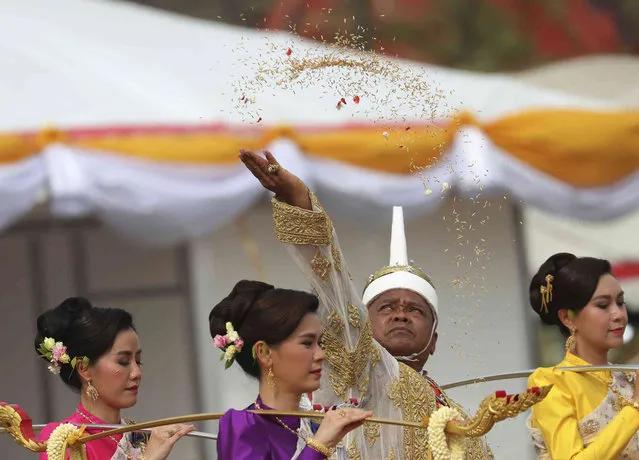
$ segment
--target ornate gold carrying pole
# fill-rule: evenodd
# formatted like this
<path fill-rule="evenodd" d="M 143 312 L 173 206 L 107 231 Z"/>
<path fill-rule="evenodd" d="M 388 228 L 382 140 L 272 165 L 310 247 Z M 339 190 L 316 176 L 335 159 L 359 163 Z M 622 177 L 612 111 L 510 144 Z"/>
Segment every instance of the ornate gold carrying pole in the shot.
<path fill-rule="evenodd" d="M 512 379 L 527 378 L 536 370 L 534 369 L 498 374 L 494 374 L 457 381 L 441 385 L 442 390 L 448 390 L 454 388 L 475 384 Z M 591 365 L 583 366 L 574 366 L 556 367 L 556 370 L 564 371 L 581 372 L 610 371 L 614 371 L 635 372 L 639 371 L 639 365 L 633 364 L 615 364 L 611 365 L 605 365 L 595 366 Z"/>
<path fill-rule="evenodd" d="M 531 388 L 520 394 L 509 395 L 502 391 L 491 394 L 482 401 L 475 416 L 468 421 L 450 421 L 446 426 L 447 433 L 469 437 L 480 437 L 488 433 L 495 423 L 518 415 L 545 398 L 553 385 Z M 202 413 L 164 419 L 129 425 L 91 435 L 82 435 L 83 428 L 77 427 L 69 433 L 64 444 L 70 449 L 75 458 L 82 458 L 83 446 L 90 441 L 118 434 L 178 423 L 186 423 L 220 419 L 225 413 Z M 18 444 L 33 452 L 46 452 L 48 443 L 36 441 L 31 420 L 21 407 L 0 402 L 0 424 L 14 439 Z M 250 412 L 266 416 L 291 416 L 295 417 L 321 419 L 326 415 L 321 413 L 273 411 L 269 410 L 251 410 Z M 428 428 L 429 418 L 425 417 L 422 423 L 374 418 L 368 418 L 367 422 L 419 428 Z M 50 460 L 64 460 L 64 451 L 60 458 L 50 458 Z"/>
<path fill-rule="evenodd" d="M 597 365 L 575 366 L 567 366 L 557 367 L 556 370 L 576 372 L 586 372 L 609 371 L 636 372 L 639 371 L 639 365 L 633 364 L 613 364 L 611 365 Z"/>
<path fill-rule="evenodd" d="M 462 380 L 441 385 L 441 388 L 444 390 L 481 383 L 513 379 L 526 378 L 530 376 L 534 371 L 534 369 L 530 370 L 525 370 L 521 371 L 489 375 Z"/>
<path fill-rule="evenodd" d="M 129 426 L 129 424 L 89 424 L 83 425 L 85 428 L 85 430 L 110 430 L 117 429 Z M 197 431 L 191 431 L 184 436 L 188 437 L 192 437 L 202 439 L 213 440 L 217 440 L 217 435 L 205 432 Z M 35 424 L 32 426 L 35 432 L 44 429 L 46 426 L 46 424 Z M 137 432 L 150 434 L 152 430 L 147 428 L 148 429 L 143 429 L 137 430 Z M 0 434 L 7 433 L 7 429 L 3 428 L 0 428 Z"/>

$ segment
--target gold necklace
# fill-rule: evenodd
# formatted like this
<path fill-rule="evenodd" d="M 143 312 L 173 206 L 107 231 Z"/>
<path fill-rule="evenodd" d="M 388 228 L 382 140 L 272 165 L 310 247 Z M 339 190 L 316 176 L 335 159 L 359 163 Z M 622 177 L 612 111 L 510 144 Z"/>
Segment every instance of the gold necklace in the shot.
<path fill-rule="evenodd" d="M 275 420 L 284 428 L 291 433 L 297 437 L 304 439 L 300 434 L 299 432 L 300 430 L 299 429 L 295 430 L 292 429 L 277 416 L 274 416 Z M 259 410 L 265 410 L 255 401 L 254 406 Z"/>
<path fill-rule="evenodd" d="M 116 445 L 116 448 L 122 450 L 122 451 L 126 456 L 127 454 L 127 460 L 133 460 L 130 450 L 127 452 L 113 436 L 109 435 L 108 438 L 112 440 Z M 79 410 L 75 411 L 91 424 L 94 424 L 94 421 L 92 420 L 87 416 Z M 122 437 L 126 436 L 124 433 Z"/>
<path fill-rule="evenodd" d="M 311 437 L 305 439 L 300 433 L 300 429 L 294 430 L 285 423 L 277 416 L 273 416 L 280 425 L 288 431 L 297 437 L 305 441 L 305 442 L 310 448 L 319 452 L 327 458 L 327 459 L 332 457 L 335 449 L 330 449 L 320 443 L 316 441 Z M 255 400 L 254 404 L 255 408 L 259 410 L 264 410 Z M 301 427 L 301 420 L 300 425 Z"/>

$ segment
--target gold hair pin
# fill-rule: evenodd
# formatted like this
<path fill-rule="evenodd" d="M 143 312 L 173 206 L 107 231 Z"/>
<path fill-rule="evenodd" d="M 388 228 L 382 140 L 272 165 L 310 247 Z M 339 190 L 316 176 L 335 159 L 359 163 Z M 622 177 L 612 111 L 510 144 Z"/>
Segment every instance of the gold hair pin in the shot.
<path fill-rule="evenodd" d="M 554 279 L 553 275 L 548 274 L 545 278 L 546 285 L 540 287 L 541 299 L 541 313 L 547 314 L 549 310 L 548 309 L 548 305 L 552 302 L 552 298 L 553 288 L 552 283 Z"/>

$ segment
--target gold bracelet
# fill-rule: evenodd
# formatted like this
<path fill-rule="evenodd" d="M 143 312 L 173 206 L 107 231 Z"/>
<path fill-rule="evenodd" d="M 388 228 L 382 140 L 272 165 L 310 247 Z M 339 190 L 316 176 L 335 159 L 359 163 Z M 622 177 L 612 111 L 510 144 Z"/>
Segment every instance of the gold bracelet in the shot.
<path fill-rule="evenodd" d="M 333 454 L 333 449 L 330 449 L 321 443 L 315 440 L 314 438 L 309 437 L 305 439 L 307 446 L 323 455 L 327 458 L 330 458 Z"/>

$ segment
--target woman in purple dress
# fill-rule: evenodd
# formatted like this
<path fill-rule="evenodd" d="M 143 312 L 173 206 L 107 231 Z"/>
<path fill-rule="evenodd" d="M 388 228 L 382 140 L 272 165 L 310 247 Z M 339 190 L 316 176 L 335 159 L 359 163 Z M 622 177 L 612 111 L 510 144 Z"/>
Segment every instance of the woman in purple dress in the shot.
<path fill-rule="evenodd" d="M 236 361 L 247 374 L 259 380 L 259 396 L 246 410 L 229 410 L 220 420 L 217 447 L 219 460 L 288 460 L 292 459 L 317 460 L 331 457 L 335 447 L 347 433 L 361 425 L 372 413 L 353 408 L 345 408 L 328 412 L 317 430 L 312 430 L 308 419 L 257 415 L 247 411 L 253 409 L 285 411 L 299 411 L 302 396 L 318 389 L 325 355 L 320 346 L 322 331 L 322 324 L 317 314 L 318 298 L 306 292 L 276 288 L 263 282 L 245 280 L 238 282 L 229 295 L 213 308 L 209 316 L 210 330 L 215 346 L 223 350 L 227 368 Z"/>

